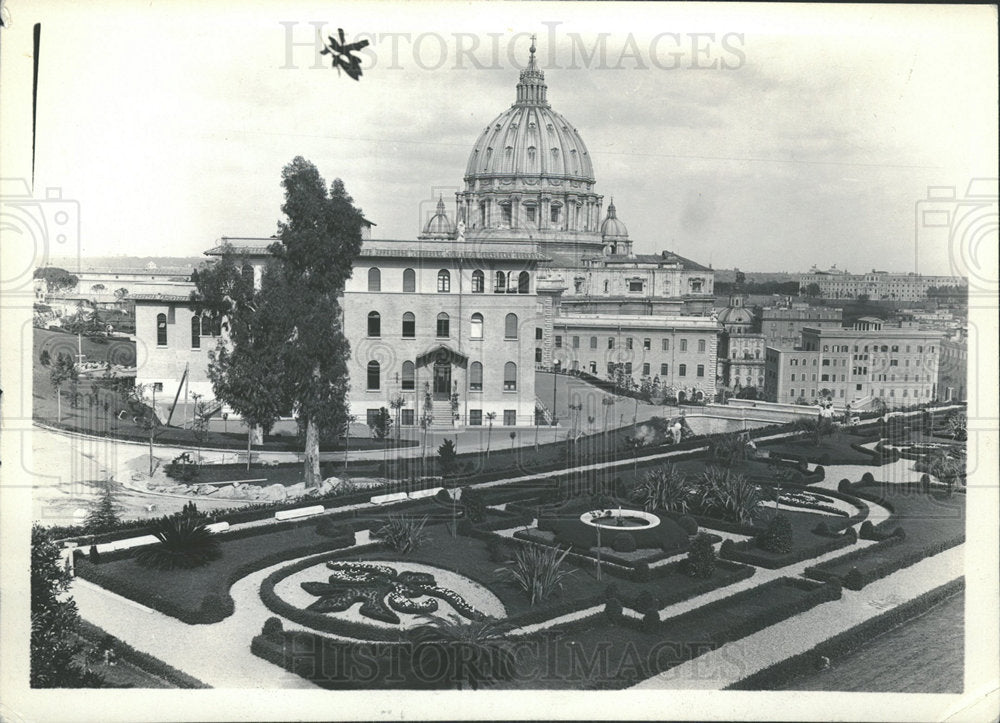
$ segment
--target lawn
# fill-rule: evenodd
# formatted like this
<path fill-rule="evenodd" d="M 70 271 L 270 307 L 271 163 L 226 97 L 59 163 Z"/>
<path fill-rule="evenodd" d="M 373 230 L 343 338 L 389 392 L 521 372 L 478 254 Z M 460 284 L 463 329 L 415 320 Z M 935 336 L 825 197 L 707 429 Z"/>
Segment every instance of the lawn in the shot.
<path fill-rule="evenodd" d="M 786 455 L 792 458 L 805 458 L 809 463 L 823 465 L 870 465 L 873 460 L 872 455 L 861 452 L 853 448 L 851 444 L 862 444 L 868 441 L 877 441 L 877 435 L 871 435 L 869 439 L 855 437 L 836 430 L 833 434 L 821 437 L 820 445 L 816 445 L 811 437 L 762 444 L 760 448 L 772 454 Z"/>
<path fill-rule="evenodd" d="M 208 686 L 154 657 L 136 650 L 98 627 L 82 619 L 79 626 L 79 638 L 85 649 L 78 658 L 78 663 L 103 677 L 107 688 L 171 689 L 178 688 L 207 688 Z M 113 665 L 111 659 L 106 663 L 100 651 L 109 646 L 114 652 Z"/>

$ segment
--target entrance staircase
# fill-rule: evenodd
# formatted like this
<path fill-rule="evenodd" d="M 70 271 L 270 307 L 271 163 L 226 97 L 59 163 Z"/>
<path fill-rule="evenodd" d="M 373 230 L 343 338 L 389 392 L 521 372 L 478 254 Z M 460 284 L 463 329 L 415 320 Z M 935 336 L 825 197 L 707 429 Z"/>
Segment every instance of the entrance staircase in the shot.
<path fill-rule="evenodd" d="M 444 399 L 439 400 L 433 400 L 432 405 L 432 426 L 437 428 L 441 427 L 445 427 L 449 428 L 453 427 L 453 415 L 451 408 L 450 400 Z"/>

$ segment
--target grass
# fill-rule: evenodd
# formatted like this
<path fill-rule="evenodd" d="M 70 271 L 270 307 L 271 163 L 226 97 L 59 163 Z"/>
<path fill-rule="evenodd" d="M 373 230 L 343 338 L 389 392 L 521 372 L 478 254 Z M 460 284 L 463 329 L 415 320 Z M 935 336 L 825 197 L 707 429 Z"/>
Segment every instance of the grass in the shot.
<path fill-rule="evenodd" d="M 774 454 L 779 453 L 794 457 L 803 456 L 809 463 L 826 465 L 830 464 L 839 465 L 869 465 L 872 461 L 872 456 L 859 452 L 852 448 L 851 444 L 863 443 L 856 437 L 837 431 L 830 435 L 821 437 L 821 441 L 818 446 L 814 444 L 811 436 L 803 439 L 787 440 L 763 445 L 759 448 Z M 877 437 L 873 435 L 870 441 L 876 441 Z"/>
<path fill-rule="evenodd" d="M 133 648 L 92 623 L 81 620 L 79 626 L 79 636 L 83 644 L 91 650 L 95 650 L 106 641 L 110 642 L 116 656 L 116 665 L 105 665 L 102 659 L 90 662 L 91 669 L 105 678 L 105 688 L 171 689 L 180 688 L 207 688 L 208 686 L 154 657 Z M 80 663 L 86 665 L 85 656 L 81 656 Z"/>

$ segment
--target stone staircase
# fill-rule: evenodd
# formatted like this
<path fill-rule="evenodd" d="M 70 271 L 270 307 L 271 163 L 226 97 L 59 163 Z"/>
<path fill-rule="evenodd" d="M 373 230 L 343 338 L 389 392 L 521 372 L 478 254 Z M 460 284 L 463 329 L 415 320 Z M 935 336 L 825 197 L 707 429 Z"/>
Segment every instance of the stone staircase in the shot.
<path fill-rule="evenodd" d="M 453 414 L 451 410 L 451 406 L 449 400 L 434 400 L 432 403 L 432 427 L 453 427 Z"/>

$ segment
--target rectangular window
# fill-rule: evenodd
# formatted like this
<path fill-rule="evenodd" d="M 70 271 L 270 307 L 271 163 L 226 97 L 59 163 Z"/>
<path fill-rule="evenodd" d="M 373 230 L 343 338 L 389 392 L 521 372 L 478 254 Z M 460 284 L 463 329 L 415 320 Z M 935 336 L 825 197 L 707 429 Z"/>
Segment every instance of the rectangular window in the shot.
<path fill-rule="evenodd" d="M 598 339 L 595 335 L 590 338 L 590 348 L 593 349 L 597 349 L 598 347 Z"/>
<path fill-rule="evenodd" d="M 642 292 L 643 290 L 644 284 L 642 280 L 633 279 L 628 281 L 628 288 L 629 292 Z"/>
<path fill-rule="evenodd" d="M 580 347 L 580 337 L 574 335 L 572 338 L 572 348 L 577 349 L 581 348 Z"/>
<path fill-rule="evenodd" d="M 376 426 L 378 422 L 379 409 L 370 408 L 366 410 L 366 422 L 367 426 L 372 427 Z"/>
<path fill-rule="evenodd" d="M 542 340 L 543 338 L 543 329 L 536 326 L 535 331 L 535 339 L 538 340 Z"/>
<path fill-rule="evenodd" d="M 829 374 L 822 374 L 821 377 L 821 381 L 825 382 L 828 381 L 829 381 Z"/>
<path fill-rule="evenodd" d="M 698 339 L 698 352 L 702 353 L 706 351 L 706 340 L 702 339 Z"/>
<path fill-rule="evenodd" d="M 608 349 L 614 349 L 615 347 L 615 338 L 613 337 L 609 337 L 608 340 Z"/>
<path fill-rule="evenodd" d="M 543 350 L 539 347 L 535 347 L 535 363 L 542 363 L 543 359 Z"/>
<path fill-rule="evenodd" d="M 446 317 L 442 318 L 438 318 L 436 324 L 436 335 L 440 338 L 445 338 L 449 337 L 450 326 L 449 322 L 449 318 Z"/>
<path fill-rule="evenodd" d="M 663 338 L 661 344 L 663 352 L 664 351 L 669 351 L 670 349 L 670 340 L 667 338 Z"/>
<path fill-rule="evenodd" d="M 626 340 L 626 349 L 629 350 L 633 349 L 633 338 L 631 337 L 627 337 Z"/>
<path fill-rule="evenodd" d="M 649 351 L 647 350 L 651 350 L 651 339 L 649 338 L 644 338 L 643 343 L 643 349 Z"/>
<path fill-rule="evenodd" d="M 560 219 L 560 206 L 551 206 L 550 209 L 550 221 L 553 223 L 558 223 Z"/>
<path fill-rule="evenodd" d="M 682 352 L 686 352 L 687 350 L 687 344 L 688 340 L 686 339 L 681 339 L 680 342 L 680 351 Z"/>
<path fill-rule="evenodd" d="M 790 381 L 796 381 L 796 374 L 792 372 Z"/>
<path fill-rule="evenodd" d="M 643 363 L 643 370 L 642 372 L 643 376 L 649 376 L 651 372 L 650 364 L 648 363 Z"/>
<path fill-rule="evenodd" d="M 482 426 L 482 409 L 469 409 L 469 426 Z"/>
<path fill-rule="evenodd" d="M 504 410 L 503 417 L 503 422 L 504 426 L 516 426 L 516 410 L 506 409 L 508 410 Z"/>
<path fill-rule="evenodd" d="M 526 220 L 533 223 L 536 219 L 536 208 L 533 206 L 525 206 L 526 216 Z"/>
<path fill-rule="evenodd" d="M 679 370 L 678 372 L 679 376 L 684 377 L 686 376 L 686 364 L 680 364 L 679 366 Z"/>
<path fill-rule="evenodd" d="M 557 334 L 554 338 L 554 344 L 556 348 L 561 348 L 562 346 L 562 336 Z"/>
<path fill-rule="evenodd" d="M 415 410 L 411 409 L 401 409 L 401 420 L 400 422 L 402 426 L 413 426 L 415 423 Z"/>
<path fill-rule="evenodd" d="M 704 377 L 705 375 L 705 369 L 704 365 L 697 365 L 696 371 L 696 375 L 699 377 Z"/>
<path fill-rule="evenodd" d="M 633 369 L 632 362 L 626 362 L 625 365 L 625 374 L 631 376 L 633 372 Z"/>
<path fill-rule="evenodd" d="M 663 376 L 667 376 L 669 373 L 669 365 L 665 363 L 663 363 L 660 367 L 660 375 Z"/>

